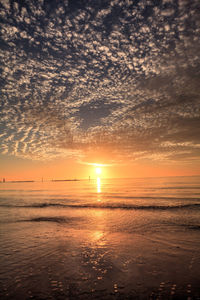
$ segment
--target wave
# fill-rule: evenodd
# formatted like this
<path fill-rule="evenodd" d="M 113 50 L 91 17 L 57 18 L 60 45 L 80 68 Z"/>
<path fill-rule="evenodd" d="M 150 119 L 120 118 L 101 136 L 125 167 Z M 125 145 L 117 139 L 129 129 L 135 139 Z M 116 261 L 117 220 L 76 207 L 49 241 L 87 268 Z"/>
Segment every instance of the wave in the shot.
<path fill-rule="evenodd" d="M 178 200 L 182 201 L 184 200 L 189 201 L 193 200 L 194 201 L 200 201 L 200 198 L 194 197 L 196 198 L 188 197 L 172 197 L 156 196 L 158 197 L 154 196 L 132 196 L 116 195 L 106 195 L 107 198 L 111 198 L 124 199 L 130 199 L 137 200 L 142 199 L 159 200 Z"/>
<path fill-rule="evenodd" d="M 184 227 L 185 229 L 194 230 L 200 230 L 200 225 L 198 224 L 188 224 L 182 223 L 184 224 L 175 222 L 170 222 L 170 220 L 168 221 L 164 221 L 163 224 L 169 226 L 178 227 L 176 226 L 180 227 Z"/>
<path fill-rule="evenodd" d="M 200 230 L 200 225 L 189 225 L 188 228 L 194 230 Z"/>
<path fill-rule="evenodd" d="M 28 221 L 29 222 L 48 222 L 65 223 L 70 223 L 74 221 L 80 221 L 84 218 L 80 218 L 72 217 L 73 218 L 66 217 L 68 218 L 64 217 L 62 217 L 58 216 L 60 217 L 38 217 L 27 220 L 21 220 L 24 222 Z"/>
<path fill-rule="evenodd" d="M 184 190 L 187 189 L 185 190 L 190 189 L 200 189 L 200 186 L 167 186 L 169 187 L 165 186 L 167 187 L 159 187 L 151 188 L 147 188 L 145 189 L 154 190 L 160 190 L 173 189 L 177 190 L 179 189 L 183 190 L 182 189 Z"/>
<path fill-rule="evenodd" d="M 53 222 L 63 224 L 61 223 L 66 223 L 70 224 L 75 222 L 76 225 L 78 223 L 76 222 L 81 222 L 85 219 L 81 217 L 55 217 L 57 216 L 52 217 L 48 216 L 49 217 L 38 217 L 30 219 L 21 220 L 17 222 Z M 188 224 L 189 225 L 183 224 L 174 224 L 172 225 L 179 226 L 183 226 L 188 229 L 193 230 L 200 230 L 200 225 L 196 225 Z"/>
<path fill-rule="evenodd" d="M 0 207 L 15 208 L 38 208 L 57 207 L 64 208 L 85 209 L 89 208 L 106 209 L 116 209 L 137 210 L 162 210 L 175 209 L 196 208 L 200 208 L 200 204 L 198 203 L 187 204 L 173 205 L 138 205 L 116 204 L 105 204 L 107 203 L 99 204 L 71 204 L 51 203 L 40 203 L 40 204 L 20 205 L 0 204 Z"/>

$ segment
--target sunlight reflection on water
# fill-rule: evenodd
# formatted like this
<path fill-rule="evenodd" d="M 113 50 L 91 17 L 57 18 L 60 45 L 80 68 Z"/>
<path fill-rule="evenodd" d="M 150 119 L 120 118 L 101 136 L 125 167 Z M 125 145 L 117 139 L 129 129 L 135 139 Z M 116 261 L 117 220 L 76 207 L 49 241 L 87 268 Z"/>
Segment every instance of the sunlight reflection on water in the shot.
<path fill-rule="evenodd" d="M 99 176 L 97 179 L 97 201 L 100 202 L 101 200 L 101 180 Z"/>
<path fill-rule="evenodd" d="M 99 177 L 97 179 L 97 193 L 101 193 L 101 181 Z"/>

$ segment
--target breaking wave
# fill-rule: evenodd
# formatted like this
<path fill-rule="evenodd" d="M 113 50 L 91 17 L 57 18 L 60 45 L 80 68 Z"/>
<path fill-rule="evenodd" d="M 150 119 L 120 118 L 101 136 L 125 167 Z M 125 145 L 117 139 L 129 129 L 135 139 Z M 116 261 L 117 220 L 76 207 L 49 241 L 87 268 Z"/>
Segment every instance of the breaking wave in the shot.
<path fill-rule="evenodd" d="M 74 221 L 81 221 L 82 219 L 83 218 L 70 217 L 72 218 L 66 217 L 68 218 L 64 217 L 60 217 L 61 216 L 57 217 L 39 217 L 33 218 L 29 220 L 24 220 L 22 221 L 37 222 L 48 222 L 65 223 L 70 223 Z"/>
<path fill-rule="evenodd" d="M 185 204 L 175 205 L 132 205 L 115 203 L 109 204 L 104 203 L 100 204 L 72 204 L 52 203 L 39 203 L 41 204 L 20 205 L 0 204 L 0 207 L 15 208 L 44 208 L 53 207 L 81 209 L 93 208 L 104 209 L 116 209 L 137 210 L 164 210 L 175 209 L 196 208 L 200 208 L 200 203 Z"/>

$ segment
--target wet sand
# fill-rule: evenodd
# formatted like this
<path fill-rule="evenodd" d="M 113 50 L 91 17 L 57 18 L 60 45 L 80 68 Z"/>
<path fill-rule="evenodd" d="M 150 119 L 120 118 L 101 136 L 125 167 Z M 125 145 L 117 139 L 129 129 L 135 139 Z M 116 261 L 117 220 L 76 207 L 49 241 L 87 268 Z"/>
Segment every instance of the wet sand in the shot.
<path fill-rule="evenodd" d="M 97 219 L 102 217 L 102 212 L 88 211 L 86 215 L 95 215 L 96 221 L 92 229 L 80 219 L 71 216 L 67 222 L 62 218 L 56 218 L 53 222 L 50 218 L 34 219 L 30 222 L 19 222 L 12 228 L 14 224 L 8 224 L 1 232 L 2 239 L 9 231 L 10 237 L 0 250 L 6 253 L 1 264 L 1 299 L 191 299 L 199 299 L 199 267 L 200 255 L 199 250 L 198 230 L 192 229 L 185 233 L 185 228 L 178 232 L 173 228 L 163 236 L 162 232 L 163 228 L 154 227 L 154 233 L 146 228 L 140 229 L 141 233 L 136 230 L 128 233 L 120 232 L 117 228 L 113 228 L 111 233 L 102 229 L 102 224 Z M 10 240 L 14 239 L 14 245 Z M 107 217 L 110 220 L 109 213 Z"/>

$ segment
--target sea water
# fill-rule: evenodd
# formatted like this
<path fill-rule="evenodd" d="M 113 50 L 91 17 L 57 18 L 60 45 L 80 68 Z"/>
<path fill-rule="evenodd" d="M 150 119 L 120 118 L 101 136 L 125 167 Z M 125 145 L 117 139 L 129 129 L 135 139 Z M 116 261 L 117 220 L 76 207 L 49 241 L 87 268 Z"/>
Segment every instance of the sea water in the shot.
<path fill-rule="evenodd" d="M 167 177 L 169 178 L 105 179 L 97 178 L 92 180 L 51 182 L 1 183 L 0 188 L 0 299 L 153 299 L 200 299 L 200 177 Z"/>

